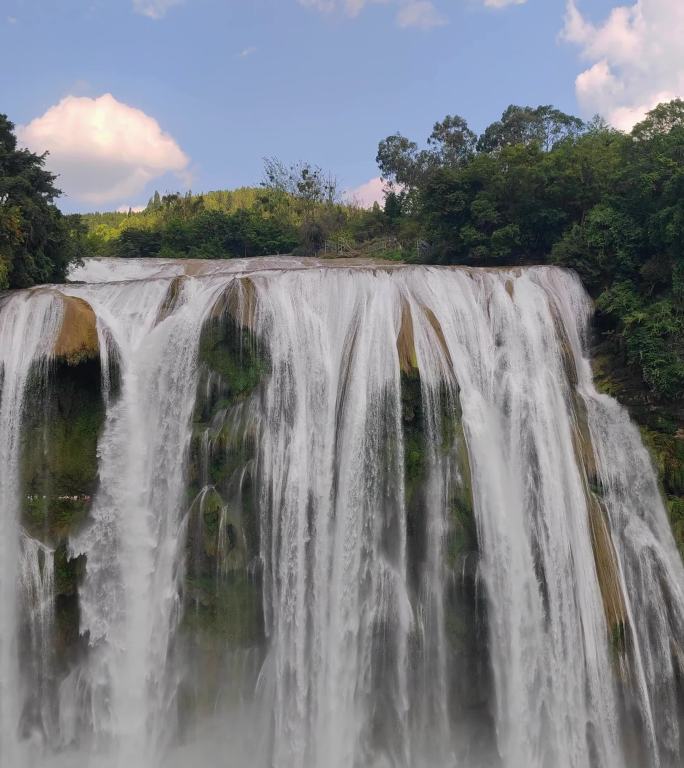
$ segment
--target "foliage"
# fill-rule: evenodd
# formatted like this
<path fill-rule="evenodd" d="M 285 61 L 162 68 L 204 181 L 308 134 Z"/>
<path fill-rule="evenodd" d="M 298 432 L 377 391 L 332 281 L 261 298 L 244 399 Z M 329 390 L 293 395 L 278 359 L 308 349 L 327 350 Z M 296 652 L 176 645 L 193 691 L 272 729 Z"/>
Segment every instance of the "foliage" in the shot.
<path fill-rule="evenodd" d="M 264 179 L 262 183 L 263 187 L 284 193 L 309 205 L 319 203 L 326 203 L 331 204 L 339 201 L 338 182 L 333 175 L 324 171 L 320 167 L 305 163 L 299 163 L 288 166 L 275 156 L 264 159 Z"/>
<path fill-rule="evenodd" d="M 436 125 L 425 150 L 397 133 L 380 142 L 378 157 L 380 171 L 392 186 L 385 211 L 394 228 L 405 231 L 410 219 L 419 237 L 429 242 L 427 261 L 449 264 L 504 265 L 551 263 L 575 269 L 597 301 L 601 327 L 634 371 L 638 372 L 652 398 L 676 402 L 684 391 L 684 101 L 658 105 L 629 135 L 611 129 L 599 119 L 586 124 L 549 106 L 507 108 L 501 119 L 488 127 L 474 144 L 466 122 L 452 117 Z M 460 133 L 462 153 L 436 151 L 435 138 L 450 128 Z"/>
<path fill-rule="evenodd" d="M 211 259 L 258 256 L 295 252 L 301 255 L 314 255 L 325 250 L 326 243 L 348 242 L 353 250 L 368 242 L 393 232 L 392 223 L 379 207 L 367 210 L 337 201 L 336 183 L 312 170 L 314 178 L 306 174 L 297 192 L 297 184 L 292 181 L 292 191 L 288 191 L 271 166 L 274 179 L 272 186 L 212 192 L 201 195 L 154 195 L 143 212 L 87 214 L 83 218 L 88 228 L 87 241 L 90 255 L 130 257 L 203 258 Z M 280 166 L 284 174 L 292 170 Z M 302 170 L 312 166 L 296 166 Z"/>
<path fill-rule="evenodd" d="M 432 134 L 425 149 L 397 133 L 380 143 L 378 155 L 379 170 L 391 185 L 384 212 L 394 231 L 407 232 L 411 222 L 417 237 L 428 242 L 423 259 L 430 262 L 492 266 L 550 263 L 576 270 L 595 299 L 603 373 L 597 382 L 626 404 L 645 431 L 659 473 L 678 545 L 684 552 L 684 446 L 682 426 L 684 394 L 684 100 L 658 105 L 629 135 L 613 130 L 598 118 L 587 124 L 549 107 L 511 107 L 460 155 L 436 152 Z"/>
<path fill-rule="evenodd" d="M 4 114 L 0 114 L 0 289 L 10 287 L 28 287 L 37 283 L 58 282 L 64 279 L 69 264 L 83 255 L 85 229 L 80 216 L 63 216 L 52 202 L 60 193 L 54 185 L 55 177 L 44 169 L 45 155 L 36 155 L 25 149 L 18 149 L 13 125 Z"/>
<path fill-rule="evenodd" d="M 478 150 L 482 152 L 495 152 L 511 146 L 533 144 L 538 144 L 547 151 L 566 138 L 578 135 L 584 128 L 584 123 L 578 118 L 566 114 L 546 104 L 535 108 L 511 105 L 504 112 L 501 119 L 490 125 L 478 140 Z"/>
<path fill-rule="evenodd" d="M 212 259 L 264 255 L 291 251 L 297 244 L 297 229 L 279 210 L 275 196 L 260 190 L 238 190 L 231 192 L 218 192 L 205 195 L 177 194 L 161 196 L 156 192 L 145 210 L 139 213 L 117 214 L 90 214 L 83 217 L 89 228 L 88 241 L 90 254 L 123 257 L 207 258 Z"/>
<path fill-rule="evenodd" d="M 387 188 L 384 207 L 363 210 L 340 202 L 336 179 L 308 162 L 289 165 L 268 157 L 262 187 L 195 195 L 154 195 L 144 212 L 85 216 L 91 252 L 113 255 L 222 258 L 282 253 L 380 256 L 449 264 L 506 265 L 549 263 L 575 269 L 597 301 L 601 330 L 640 378 L 654 399 L 676 400 L 683 394 L 682 319 L 684 296 L 684 101 L 658 105 L 629 135 L 612 129 L 598 118 L 587 124 L 548 105 L 533 107 L 511 106 L 478 137 L 460 115 L 449 115 L 435 124 L 424 146 L 396 132 L 379 143 L 377 161 Z M 13 213 L 6 211 L 4 231 L 13 232 Z"/>

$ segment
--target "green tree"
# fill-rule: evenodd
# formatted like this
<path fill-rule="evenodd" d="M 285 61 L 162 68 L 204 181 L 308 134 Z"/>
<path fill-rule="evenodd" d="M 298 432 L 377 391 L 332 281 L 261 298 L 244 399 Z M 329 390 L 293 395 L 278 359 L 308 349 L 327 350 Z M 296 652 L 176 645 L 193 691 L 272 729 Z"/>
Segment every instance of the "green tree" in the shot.
<path fill-rule="evenodd" d="M 308 163 L 298 163 L 288 166 L 276 157 L 266 157 L 264 161 L 264 178 L 262 182 L 263 186 L 289 195 L 301 201 L 307 206 L 323 203 L 332 204 L 339 200 L 339 185 L 334 175 L 315 165 Z"/>
<path fill-rule="evenodd" d="M 382 178 L 388 182 L 392 188 L 405 188 L 409 190 L 415 189 L 425 182 L 431 166 L 429 153 L 424 150 L 419 150 L 417 144 L 400 134 L 396 133 L 382 140 L 379 144 L 376 159 Z"/>
<path fill-rule="evenodd" d="M 63 216 L 53 203 L 61 193 L 55 186 L 55 176 L 44 169 L 46 155 L 37 155 L 26 149 L 18 149 L 13 123 L 5 115 L 0 115 L 0 288 L 13 287 L 28 287 L 39 283 L 63 281 L 70 263 L 83 255 L 84 226 L 80 218 Z"/>
<path fill-rule="evenodd" d="M 535 108 L 511 105 L 504 112 L 500 120 L 488 126 L 478 141 L 477 149 L 481 152 L 491 152 L 498 151 L 508 146 L 536 143 L 548 151 L 556 144 L 566 138 L 578 135 L 584 130 L 585 124 L 578 118 L 564 113 L 548 105 L 541 105 Z"/>
<path fill-rule="evenodd" d="M 442 121 L 435 124 L 428 140 L 428 147 L 436 165 L 443 166 L 456 166 L 470 159 L 476 150 L 477 136 L 469 127 L 467 122 L 463 117 L 447 115 Z"/>
<path fill-rule="evenodd" d="M 162 206 L 160 193 L 155 190 L 154 194 L 149 200 L 146 207 L 146 211 L 152 211 L 159 210 Z"/>
<path fill-rule="evenodd" d="M 431 135 L 427 138 L 427 149 L 419 149 L 417 144 L 398 133 L 389 136 L 380 142 L 376 158 L 382 177 L 388 182 L 395 192 L 402 190 L 408 193 L 427 183 L 430 178 L 437 170 L 462 165 L 472 157 L 476 149 L 477 137 L 469 127 L 465 119 L 457 115 L 447 115 L 442 121 L 435 123 Z"/>
<path fill-rule="evenodd" d="M 646 115 L 645 119 L 635 125 L 632 131 L 632 136 L 638 140 L 645 140 L 652 139 L 657 136 L 670 133 L 673 129 L 684 127 L 684 100 L 680 99 L 676 99 L 666 103 L 662 103 L 658 105 Z"/>

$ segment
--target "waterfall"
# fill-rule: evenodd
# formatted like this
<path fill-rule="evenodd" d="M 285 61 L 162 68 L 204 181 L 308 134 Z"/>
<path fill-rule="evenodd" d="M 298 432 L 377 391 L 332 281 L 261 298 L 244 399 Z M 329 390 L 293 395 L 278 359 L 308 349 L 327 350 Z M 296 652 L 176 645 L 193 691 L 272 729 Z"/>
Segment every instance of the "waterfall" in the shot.
<path fill-rule="evenodd" d="M 37 555 L 31 559 L 31 544 L 22 540 L 20 524 L 21 495 L 20 484 L 20 453 L 22 422 L 25 410 L 29 405 L 30 386 L 39 384 L 52 351 L 61 318 L 60 305 L 50 293 L 33 293 L 19 292 L 4 300 L 0 306 L 0 372 L 2 387 L 0 399 L 0 754 L 3 764 L 19 765 L 24 750 L 19 735 L 29 726 L 22 722 L 31 692 L 24 689 L 18 661 L 20 639 L 21 611 L 26 608 L 31 614 L 32 639 L 41 638 L 47 619 L 45 613 L 49 608 L 44 602 L 39 582 Z M 49 569 L 49 558 L 45 559 L 43 569 Z M 19 596 L 24 598 L 24 605 L 19 605 Z"/>
<path fill-rule="evenodd" d="M 55 604 L 54 583 L 54 551 L 41 543 L 23 534 L 20 546 L 20 556 L 19 573 L 22 589 L 19 595 L 23 609 L 28 613 L 28 641 L 27 645 L 28 657 L 24 667 L 24 684 L 31 693 L 30 697 L 34 708 L 33 721 L 41 726 L 41 733 L 49 737 L 54 732 L 54 727 L 50 686 Z"/>
<path fill-rule="evenodd" d="M 377 281 L 350 281 L 345 273 L 334 273 L 327 279 L 298 280 L 298 274 L 287 274 L 265 287 L 257 280 L 261 311 L 258 332 L 267 338 L 274 372 L 267 388 L 261 461 L 264 473 L 262 493 L 262 559 L 265 565 L 267 631 L 275 640 L 271 659 L 275 683 L 274 722 L 274 763 L 283 766 L 315 765 L 348 766 L 367 759 L 374 716 L 370 691 L 382 688 L 383 719 L 393 719 L 392 759 L 402 766 L 408 762 L 407 647 L 412 615 L 406 584 L 406 537 L 400 383 L 391 277 L 379 274 Z M 378 681 L 373 658 L 381 654 L 388 657 L 384 680 Z"/>
<path fill-rule="evenodd" d="M 556 268 L 476 270 L 272 258 L 223 262 L 88 259 L 71 273 L 71 284 L 10 294 L 0 304 L 0 763 L 22 768 L 156 768 L 189 764 L 266 768 L 670 768 L 680 765 L 684 735 L 684 574 L 648 451 L 623 407 L 594 388 L 587 338 L 592 306 L 576 275 Z M 59 477 L 45 507 L 67 495 L 69 510 L 40 527 L 25 487 L 27 444 Z M 83 346 L 61 363 L 59 338 L 69 323 L 69 301 L 93 316 L 90 358 Z M 54 386 L 60 424 L 38 445 L 28 424 L 47 387 Z M 79 400 L 83 420 L 71 434 L 67 405 L 97 388 L 103 414 Z M 93 477 L 75 480 L 69 452 L 93 463 Z"/>
<path fill-rule="evenodd" d="M 681 559 L 670 533 L 669 524 L 648 455 L 637 428 L 629 419 L 625 410 L 609 397 L 598 393 L 593 385 L 589 361 L 582 354 L 582 337 L 585 332 L 591 309 L 579 286 L 571 293 L 566 293 L 553 272 L 547 272 L 544 284 L 553 296 L 568 332 L 579 377 L 578 390 L 587 408 L 600 485 L 603 490 L 613 538 L 619 562 L 620 578 L 628 619 L 632 676 L 628 682 L 634 689 L 636 714 L 645 729 L 651 751 L 657 755 L 653 764 L 674 765 L 679 760 L 684 728 L 678 708 L 677 665 L 683 658 L 678 638 L 684 637 L 684 588 Z"/>
<path fill-rule="evenodd" d="M 182 577 L 184 475 L 197 382 L 195 361 L 203 319 L 216 301 L 216 286 L 184 279 L 177 288 L 172 313 L 160 320 L 169 288 L 168 282 L 152 279 L 133 283 L 98 284 L 88 288 L 71 288 L 71 293 L 87 300 L 96 312 L 102 335 L 116 349 L 121 393 L 111 402 L 99 447 L 100 485 L 92 511 L 92 524 L 70 544 L 73 553 L 86 555 L 88 566 L 81 594 L 82 632 L 87 632 L 92 654 L 78 686 L 85 684 L 90 698 L 95 754 L 107 753 L 116 767 L 153 765 L 168 733 L 173 730 L 174 685 L 166 676 L 174 631 L 179 615 L 179 584 Z"/>
<path fill-rule="evenodd" d="M 616 730 L 616 710 L 602 602 L 594 566 L 587 505 L 572 438 L 571 393 L 549 295 L 539 285 L 543 270 L 525 272 L 509 284 L 504 273 L 457 274 L 449 282 L 430 272 L 417 301 L 433 308 L 458 382 L 472 472 L 473 494 L 482 557 L 480 566 L 487 597 L 492 666 L 496 690 L 496 719 L 503 765 L 622 765 Z M 425 364 L 420 368 L 431 378 L 440 375 Z M 585 732 L 589 723 L 597 736 L 588 739 Z M 576 288 L 569 278 L 563 288 L 569 292 Z"/>

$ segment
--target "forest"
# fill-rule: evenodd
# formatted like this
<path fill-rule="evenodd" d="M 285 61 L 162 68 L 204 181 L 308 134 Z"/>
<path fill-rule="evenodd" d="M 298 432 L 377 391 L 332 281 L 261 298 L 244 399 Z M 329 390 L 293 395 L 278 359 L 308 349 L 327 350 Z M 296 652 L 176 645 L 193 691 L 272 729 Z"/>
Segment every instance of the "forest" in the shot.
<path fill-rule="evenodd" d="M 653 401 L 674 403 L 684 394 L 684 101 L 677 100 L 657 106 L 629 133 L 617 131 L 597 117 L 588 123 L 549 106 L 510 107 L 478 136 L 462 117 L 451 115 L 436 123 L 424 145 L 397 133 L 380 141 L 376 161 L 386 185 L 385 205 L 366 210 L 344 199 L 334 176 L 309 163 L 286 164 L 276 158 L 266 158 L 262 183 L 257 187 L 200 194 L 154 194 L 144 211 L 63 216 L 54 203 L 59 193 L 55 178 L 44 169 L 44 158 L 18 148 L 8 118 L 0 118 L 0 287 L 20 287 L 63 279 L 68 264 L 86 254 L 128 257 L 231 258 L 294 252 L 299 255 L 366 255 L 410 262 L 483 266 L 550 264 L 576 269 L 597 304 L 599 328 L 613 349 L 619 349 L 629 370 L 638 376 Z"/>

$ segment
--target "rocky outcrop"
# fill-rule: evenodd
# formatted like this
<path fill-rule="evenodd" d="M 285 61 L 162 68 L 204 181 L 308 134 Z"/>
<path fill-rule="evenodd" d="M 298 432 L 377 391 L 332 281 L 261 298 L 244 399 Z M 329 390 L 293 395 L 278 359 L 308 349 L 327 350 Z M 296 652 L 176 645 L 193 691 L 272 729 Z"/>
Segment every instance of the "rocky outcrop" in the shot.
<path fill-rule="evenodd" d="M 97 445 L 105 416 L 101 387 L 101 371 L 97 346 L 93 347 L 91 338 L 94 328 L 90 323 L 92 311 L 86 303 L 75 300 L 66 302 L 65 322 L 58 346 L 60 352 L 49 369 L 37 402 L 42 402 L 42 407 L 28 411 L 25 418 L 21 460 L 22 480 L 25 494 L 24 525 L 29 533 L 49 546 L 56 546 L 68 538 L 86 518 L 98 483 Z"/>
<path fill-rule="evenodd" d="M 227 289 L 220 296 L 213 309 L 211 315 L 212 320 L 220 320 L 224 318 L 232 318 L 233 322 L 244 331 L 254 331 L 257 305 L 257 296 L 255 284 L 249 277 L 240 277 L 231 282 Z"/>
<path fill-rule="evenodd" d="M 399 360 L 400 368 L 403 374 L 410 375 L 418 370 L 413 330 L 413 322 L 411 312 L 407 303 L 403 301 L 402 306 L 401 324 L 397 340 L 397 349 Z"/>
<path fill-rule="evenodd" d="M 250 418 L 250 404 L 270 366 L 248 328 L 235 320 L 239 305 L 236 294 L 230 291 L 221 298 L 204 326 L 199 347 L 199 385 L 190 450 L 188 501 L 189 512 L 181 637 L 191 664 L 198 665 L 195 678 L 207 681 L 200 689 L 184 688 L 180 695 L 190 711 L 212 710 L 220 690 L 223 671 L 234 655 L 260 646 L 264 641 L 260 572 L 254 568 L 259 552 L 259 521 L 255 478 L 256 444 L 253 422 Z"/>
<path fill-rule="evenodd" d="M 56 359 L 65 362 L 69 365 L 78 365 L 83 362 L 97 358 L 99 354 L 99 346 L 96 315 L 89 304 L 80 298 L 62 295 L 63 307 L 63 313 L 62 326 L 55 344 L 54 353 Z"/>

